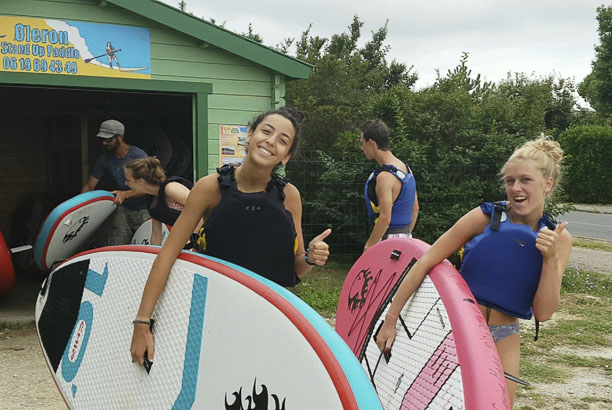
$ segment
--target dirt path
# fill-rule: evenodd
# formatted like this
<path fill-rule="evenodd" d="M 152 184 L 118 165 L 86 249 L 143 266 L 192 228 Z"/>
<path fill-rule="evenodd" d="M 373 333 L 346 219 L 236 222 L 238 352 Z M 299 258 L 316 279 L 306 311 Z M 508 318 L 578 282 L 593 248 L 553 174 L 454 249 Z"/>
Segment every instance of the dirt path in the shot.
<path fill-rule="evenodd" d="M 591 410 L 612 410 L 612 380 L 607 373 L 599 369 L 580 367 L 573 367 L 561 364 L 557 367 L 572 375 L 561 383 L 534 384 L 527 388 L 519 386 L 517 392 L 517 397 L 514 408 L 519 409 L 572 410 L 578 409 Z M 578 357 L 603 359 L 612 360 L 612 348 L 597 346 L 568 346 L 555 347 L 553 353 L 560 355 L 574 355 Z M 566 314 L 556 314 L 546 325 L 546 327 L 568 319 Z M 534 320 L 521 320 L 521 326 L 523 330 L 529 329 L 533 332 L 535 325 Z"/>
<path fill-rule="evenodd" d="M 36 332 L 33 326 L 17 330 L 0 329 L 0 371 L 2 382 L 0 386 L 0 409 L 42 409 L 46 410 L 66 408 L 49 373 L 41 353 Z M 515 405 L 515 410 L 525 406 L 531 409 L 558 410 L 589 409 L 612 409 L 612 380 L 603 372 L 580 368 L 571 368 L 572 378 L 565 383 L 534 385 L 529 395 L 539 397 L 538 401 L 531 399 L 519 397 Z M 594 348 L 578 349 L 572 348 L 572 354 L 587 357 L 598 357 L 612 359 L 612 350 L 608 348 Z M 611 404 L 602 408 L 602 402 L 588 403 L 594 398 L 607 398 Z"/>
<path fill-rule="evenodd" d="M 35 328 L 33 324 L 22 329 L 16 330 L 0 329 L 0 377 L 2 381 L 0 385 L 0 408 L 5 409 L 65 409 L 66 407 L 51 377 L 42 355 Z"/>

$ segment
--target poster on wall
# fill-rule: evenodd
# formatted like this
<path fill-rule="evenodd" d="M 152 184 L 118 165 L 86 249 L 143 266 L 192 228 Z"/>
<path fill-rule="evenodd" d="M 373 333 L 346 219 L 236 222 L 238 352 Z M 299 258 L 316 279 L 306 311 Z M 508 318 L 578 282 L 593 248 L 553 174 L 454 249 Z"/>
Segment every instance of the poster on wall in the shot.
<path fill-rule="evenodd" d="M 150 48 L 150 36 L 148 28 L 87 22 L 8 16 L 0 16 L 0 71 L 8 72 L 107 77 L 151 79 Z"/>
<path fill-rule="evenodd" d="M 239 125 L 220 125 L 219 143 L 220 145 L 220 166 L 227 164 L 239 164 L 243 162 L 246 155 L 246 143 L 248 128 L 247 126 Z"/>

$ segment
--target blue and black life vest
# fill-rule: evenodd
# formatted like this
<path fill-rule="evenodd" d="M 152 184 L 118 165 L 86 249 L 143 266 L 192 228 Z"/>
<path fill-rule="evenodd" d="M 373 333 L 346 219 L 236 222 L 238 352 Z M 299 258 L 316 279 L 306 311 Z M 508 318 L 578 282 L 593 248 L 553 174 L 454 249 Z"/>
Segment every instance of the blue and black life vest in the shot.
<path fill-rule="evenodd" d="M 416 184 L 414 176 L 409 166 L 406 164 L 408 172 L 407 174 L 393 165 L 385 164 L 380 167 L 375 169 L 368 178 L 365 185 L 365 198 L 368 217 L 371 224 L 375 223 L 380 213 L 378 200 L 376 196 L 376 179 L 379 174 L 384 171 L 389 172 L 398 178 L 402 183 L 402 187 L 400 193 L 394 203 L 392 209 L 392 214 L 389 228 L 403 228 L 410 225 L 412 218 L 412 213 L 416 192 Z"/>
<path fill-rule="evenodd" d="M 217 169 L 219 185 L 222 197 L 221 201 L 214 209 L 201 230 L 198 246 L 199 250 L 206 254 L 244 267 L 282 286 L 290 287 L 295 285 L 300 281 L 296 274 L 294 265 L 297 240 L 297 235 L 291 214 L 284 206 L 286 178 L 274 173 L 264 192 L 245 193 L 238 190 L 234 174 L 234 167 L 227 165 Z"/>
<path fill-rule="evenodd" d="M 543 259 L 542 255 L 535 245 L 538 232 L 534 232 L 529 225 L 511 223 L 507 211 L 506 201 L 494 203 L 482 203 L 481 208 L 484 213 L 491 216 L 491 222 L 482 233 L 476 236 L 465 245 L 461 269 L 461 273 L 479 304 L 486 306 L 515 317 L 529 320 L 532 316 L 532 305 L 541 275 Z M 555 221 L 545 213 L 539 221 L 539 230 L 545 227 L 555 230 Z"/>
<path fill-rule="evenodd" d="M 147 195 L 147 208 L 152 218 L 168 225 L 173 226 L 181 213 L 180 210 L 169 207 L 166 202 L 166 196 L 165 191 L 166 185 L 172 182 L 178 182 L 180 183 L 189 189 L 193 188 L 193 183 L 185 178 L 179 177 L 170 177 L 160 184 L 159 192 L 157 198 L 153 195 Z"/>

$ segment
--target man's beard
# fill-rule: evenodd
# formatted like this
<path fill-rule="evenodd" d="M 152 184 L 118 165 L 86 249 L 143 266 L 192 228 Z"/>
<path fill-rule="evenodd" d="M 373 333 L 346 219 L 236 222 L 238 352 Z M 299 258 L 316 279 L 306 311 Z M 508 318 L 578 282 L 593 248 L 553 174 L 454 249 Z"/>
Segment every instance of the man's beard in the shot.
<path fill-rule="evenodd" d="M 105 145 L 104 148 L 106 150 L 110 153 L 112 154 L 116 153 L 116 152 L 118 148 L 119 144 L 114 144 L 116 145 Z"/>

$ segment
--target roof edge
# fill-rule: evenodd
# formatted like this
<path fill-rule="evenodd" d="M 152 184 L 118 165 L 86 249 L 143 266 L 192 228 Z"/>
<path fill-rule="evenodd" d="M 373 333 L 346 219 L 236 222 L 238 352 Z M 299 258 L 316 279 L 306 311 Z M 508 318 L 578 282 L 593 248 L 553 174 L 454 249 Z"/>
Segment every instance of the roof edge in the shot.
<path fill-rule="evenodd" d="M 194 16 L 157 0 L 139 1 L 127 0 L 106 0 L 107 3 L 113 4 L 207 43 L 220 48 L 294 79 L 307 79 L 312 71 L 313 65 L 292 57 L 238 34 Z"/>

